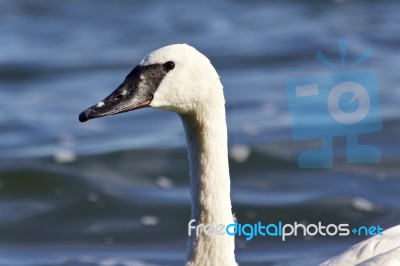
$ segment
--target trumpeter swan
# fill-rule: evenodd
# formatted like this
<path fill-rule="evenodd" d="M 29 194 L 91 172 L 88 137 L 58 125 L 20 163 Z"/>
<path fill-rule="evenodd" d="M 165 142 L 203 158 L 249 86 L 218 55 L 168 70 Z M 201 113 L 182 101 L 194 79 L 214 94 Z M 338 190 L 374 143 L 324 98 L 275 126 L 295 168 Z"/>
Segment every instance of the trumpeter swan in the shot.
<path fill-rule="evenodd" d="M 104 100 L 82 112 L 78 118 L 82 122 L 94 118 L 133 110 L 149 106 L 178 113 L 181 118 L 185 130 L 190 167 L 191 201 L 191 219 L 195 219 L 196 224 L 230 224 L 234 222 L 231 209 L 229 168 L 228 163 L 227 134 L 223 89 L 216 71 L 208 59 L 194 48 L 185 44 L 176 44 L 161 48 L 150 53 L 129 73 L 122 84 Z M 228 266 L 237 265 L 234 253 L 234 237 L 226 235 L 222 236 L 210 236 L 203 233 L 198 236 L 192 233 L 189 238 L 186 265 L 195 266 Z M 337 257 L 331 261 L 327 261 L 325 265 L 348 265 L 363 261 L 369 258 L 367 253 L 384 256 L 392 249 L 399 246 L 400 226 L 392 229 L 397 237 L 397 242 L 387 242 L 383 244 L 386 248 L 375 249 L 375 254 L 371 253 L 369 249 L 361 248 L 357 249 L 358 255 L 353 255 L 352 250 L 344 254 L 347 259 L 354 258 L 349 264 Z M 366 241 L 370 248 L 377 246 L 371 242 Z M 399 248 L 397 248 L 397 259 L 399 256 Z M 373 243 L 384 243 L 378 240 Z"/>
<path fill-rule="evenodd" d="M 125 80 L 114 92 L 101 102 L 81 113 L 79 118 L 82 122 L 92 118 L 128 111 L 148 106 L 160 109 L 178 112 L 185 129 L 190 167 L 191 201 L 191 219 L 195 219 L 197 224 L 232 224 L 234 221 L 231 210 L 230 185 L 228 162 L 227 135 L 223 89 L 216 71 L 206 57 L 193 48 L 185 44 L 177 44 L 158 49 L 145 57 L 128 75 Z M 198 238 L 194 232 L 189 238 L 187 260 L 187 265 L 214 265 L 227 266 L 236 265 L 234 253 L 234 237 L 226 235 L 222 236 L 209 236 L 201 233 Z"/>

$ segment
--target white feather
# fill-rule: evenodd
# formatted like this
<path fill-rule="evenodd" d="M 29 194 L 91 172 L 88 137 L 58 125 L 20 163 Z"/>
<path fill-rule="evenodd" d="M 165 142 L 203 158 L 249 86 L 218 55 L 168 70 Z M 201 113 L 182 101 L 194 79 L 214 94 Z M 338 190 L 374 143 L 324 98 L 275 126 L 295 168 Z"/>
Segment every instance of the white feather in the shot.
<path fill-rule="evenodd" d="M 331 266 L 354 265 L 372 266 L 373 265 L 396 266 L 400 265 L 400 225 L 395 226 L 384 231 L 382 237 L 381 235 L 377 235 L 359 243 L 353 246 L 349 249 L 338 255 L 320 264 L 320 266 Z"/>

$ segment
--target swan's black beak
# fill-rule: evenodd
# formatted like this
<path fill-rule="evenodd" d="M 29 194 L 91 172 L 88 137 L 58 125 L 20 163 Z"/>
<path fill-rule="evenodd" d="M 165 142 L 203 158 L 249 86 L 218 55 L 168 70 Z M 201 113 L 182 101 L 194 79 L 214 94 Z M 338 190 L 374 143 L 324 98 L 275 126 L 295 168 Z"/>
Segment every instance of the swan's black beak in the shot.
<path fill-rule="evenodd" d="M 155 65 L 142 66 L 138 65 L 131 71 L 120 86 L 101 102 L 88 108 L 79 115 L 79 121 L 84 122 L 91 119 L 108 115 L 112 115 L 137 109 L 149 106 L 153 98 L 154 93 L 167 72 L 164 68 L 162 64 L 153 64 Z"/>

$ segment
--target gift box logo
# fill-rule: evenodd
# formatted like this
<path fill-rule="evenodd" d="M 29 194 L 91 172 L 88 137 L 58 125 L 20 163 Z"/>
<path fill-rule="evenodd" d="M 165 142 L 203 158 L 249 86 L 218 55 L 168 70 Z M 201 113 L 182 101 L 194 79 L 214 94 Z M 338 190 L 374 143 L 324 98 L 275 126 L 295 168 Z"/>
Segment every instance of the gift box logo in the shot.
<path fill-rule="evenodd" d="M 348 67 L 346 63 L 347 40 L 339 40 L 341 67 L 337 66 L 321 52 L 316 53 L 316 59 L 334 70 L 332 74 L 326 75 L 305 77 L 292 79 L 287 82 L 287 88 L 292 127 L 292 138 L 297 141 L 312 140 L 321 140 L 321 148 L 306 150 L 299 155 L 298 162 L 300 168 L 327 168 L 332 167 L 333 154 L 332 139 L 336 136 L 347 136 L 347 163 L 379 163 L 381 159 L 381 153 L 375 146 L 358 144 L 358 134 L 382 130 L 382 123 L 379 110 L 379 99 L 375 72 L 370 69 L 354 70 L 372 56 L 371 50 L 366 51 L 352 64 Z"/>

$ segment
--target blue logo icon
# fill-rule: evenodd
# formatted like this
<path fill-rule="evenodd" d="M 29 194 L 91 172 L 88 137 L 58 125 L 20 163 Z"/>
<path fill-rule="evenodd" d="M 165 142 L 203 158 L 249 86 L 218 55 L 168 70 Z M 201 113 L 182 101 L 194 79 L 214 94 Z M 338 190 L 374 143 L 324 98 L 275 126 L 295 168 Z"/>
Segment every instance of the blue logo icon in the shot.
<path fill-rule="evenodd" d="M 350 67 L 346 67 L 347 40 L 339 40 L 341 63 L 340 69 L 320 51 L 314 58 L 336 71 L 332 74 L 299 78 L 288 80 L 287 85 L 288 98 L 292 124 L 292 138 L 297 141 L 312 140 L 321 140 L 321 148 L 306 150 L 299 155 L 298 162 L 300 168 L 332 168 L 332 139 L 336 136 L 347 136 L 347 163 L 379 163 L 381 159 L 381 153 L 375 146 L 358 144 L 358 134 L 382 130 L 382 123 L 379 110 L 379 99 L 375 72 L 371 69 L 361 70 L 353 70 L 371 57 L 372 53 L 369 49 L 359 57 Z"/>

